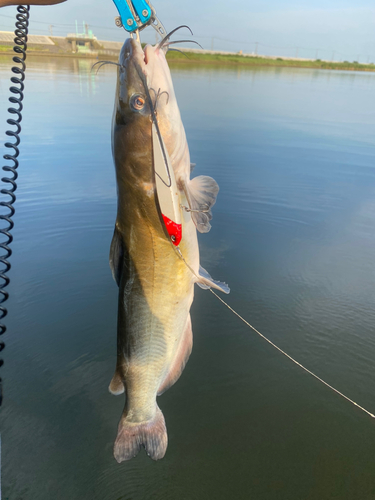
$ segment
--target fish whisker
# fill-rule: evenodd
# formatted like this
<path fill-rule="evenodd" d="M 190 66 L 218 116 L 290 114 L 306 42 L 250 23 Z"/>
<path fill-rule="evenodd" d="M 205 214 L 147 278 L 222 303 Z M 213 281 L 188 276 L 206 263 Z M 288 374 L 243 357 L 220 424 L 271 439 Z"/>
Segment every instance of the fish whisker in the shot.
<path fill-rule="evenodd" d="M 181 25 L 170 32 L 160 41 L 157 47 L 159 49 L 161 49 L 169 38 L 177 31 L 182 28 L 187 28 L 190 32 L 192 36 L 193 34 L 193 33 L 189 26 L 185 25 Z"/>
<path fill-rule="evenodd" d="M 165 44 L 163 45 L 166 47 L 170 47 L 168 46 L 180 43 L 185 43 L 185 42 L 189 43 L 193 43 L 197 45 L 201 48 L 204 49 L 201 44 L 193 40 L 179 40 L 175 41 L 172 41 Z"/>
<path fill-rule="evenodd" d="M 180 50 L 176 49 L 170 49 L 167 51 L 173 51 L 178 52 L 182 54 L 189 59 L 191 58 L 187 55 L 187 54 Z"/>
<path fill-rule="evenodd" d="M 91 71 L 93 70 L 96 65 L 100 64 L 101 65 L 97 68 L 96 75 L 97 75 L 101 67 L 107 64 L 110 64 L 115 65 L 121 68 L 124 67 L 120 64 L 112 61 L 99 61 L 92 65 Z"/>

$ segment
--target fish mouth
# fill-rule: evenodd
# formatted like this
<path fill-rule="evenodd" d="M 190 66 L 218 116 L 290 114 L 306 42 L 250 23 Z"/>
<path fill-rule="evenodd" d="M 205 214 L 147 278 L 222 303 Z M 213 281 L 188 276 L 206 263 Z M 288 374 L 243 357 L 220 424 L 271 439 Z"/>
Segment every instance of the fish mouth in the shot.
<path fill-rule="evenodd" d="M 155 95 L 157 100 L 159 96 L 165 93 L 169 95 L 170 82 L 168 77 L 169 71 L 167 62 L 165 58 L 165 49 L 158 44 L 154 45 L 147 44 L 143 49 L 139 41 L 129 37 L 125 42 L 121 51 L 119 61 L 120 68 L 122 68 L 122 72 L 126 75 L 124 80 L 129 88 L 139 89 L 139 85 L 144 88 L 140 91 L 145 94 L 150 106 L 156 107 Z M 150 95 L 150 90 L 155 93 Z M 162 87 L 164 92 L 160 91 Z"/>
<path fill-rule="evenodd" d="M 118 78 L 119 86 L 119 100 L 130 105 L 130 100 L 134 94 L 141 94 L 148 105 L 142 113 L 143 115 L 147 109 L 151 115 L 154 122 L 156 119 L 156 108 L 158 107 L 159 116 L 160 120 L 163 116 L 165 105 L 169 103 L 170 97 L 174 93 L 167 61 L 165 57 L 166 50 L 158 44 L 154 45 L 148 44 L 143 48 L 139 41 L 129 37 L 125 42 L 120 53 Z M 163 99 L 163 106 L 158 105 L 161 96 L 165 96 L 165 102 Z"/>
<path fill-rule="evenodd" d="M 147 70 L 146 68 L 150 60 L 151 52 L 156 49 L 150 45 L 146 45 L 143 49 L 140 43 L 136 40 L 132 38 L 128 38 L 125 42 L 121 51 L 120 58 L 120 64 L 125 67 L 127 63 L 132 62 L 140 67 L 145 74 Z"/>

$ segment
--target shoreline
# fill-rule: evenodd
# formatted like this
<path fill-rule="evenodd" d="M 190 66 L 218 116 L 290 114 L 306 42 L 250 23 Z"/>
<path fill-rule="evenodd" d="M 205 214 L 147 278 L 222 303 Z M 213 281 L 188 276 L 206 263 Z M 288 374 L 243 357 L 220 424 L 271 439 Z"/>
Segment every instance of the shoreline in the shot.
<path fill-rule="evenodd" d="M 375 72 L 375 64 L 364 64 L 346 61 L 340 62 L 317 60 L 309 60 L 275 57 L 266 57 L 243 54 L 226 54 L 200 53 L 197 51 L 189 51 L 185 49 L 182 52 L 189 57 L 183 57 L 179 52 L 169 52 L 167 57 L 169 63 L 195 64 L 210 64 L 226 66 L 251 67 L 277 67 L 302 68 L 311 69 L 356 71 Z"/>
<path fill-rule="evenodd" d="M 227 66 L 236 66 L 245 68 L 264 67 L 279 67 L 333 70 L 375 72 L 375 64 L 363 64 L 355 62 L 333 62 L 318 60 L 304 60 L 276 57 L 275 58 L 249 55 L 245 54 L 202 53 L 183 48 L 181 52 L 187 56 L 183 56 L 178 52 L 168 52 L 167 58 L 169 63 L 174 63 L 186 65 L 204 65 Z M 47 50 L 41 50 L 29 48 L 27 52 L 27 57 L 62 57 L 78 59 L 83 59 L 100 60 L 102 57 L 110 60 L 117 60 L 119 54 L 115 53 L 110 54 L 97 52 L 91 53 L 51 52 Z M 0 56 L 13 56 L 17 54 L 12 49 L 6 50 L 0 50 Z"/>

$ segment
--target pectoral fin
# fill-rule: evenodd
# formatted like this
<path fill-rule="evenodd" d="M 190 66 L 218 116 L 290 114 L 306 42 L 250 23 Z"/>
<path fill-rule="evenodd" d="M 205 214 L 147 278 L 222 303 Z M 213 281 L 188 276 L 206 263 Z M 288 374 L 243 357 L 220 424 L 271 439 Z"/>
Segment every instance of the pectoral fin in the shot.
<path fill-rule="evenodd" d="M 111 244 L 110 251 L 110 255 L 109 262 L 113 277 L 119 287 L 122 270 L 124 253 L 121 235 L 116 224 L 113 237 Z"/>
<path fill-rule="evenodd" d="M 211 207 L 215 204 L 217 195 L 219 190 L 219 186 L 213 178 L 206 176 L 198 176 L 189 181 L 186 186 L 186 194 L 191 212 L 191 216 L 199 232 L 204 233 L 208 232 L 210 230 L 211 226 L 209 222 L 212 218 Z"/>
<path fill-rule="evenodd" d="M 197 284 L 203 289 L 215 288 L 227 294 L 230 294 L 230 290 L 227 284 L 219 281 L 214 280 L 206 270 L 201 266 L 200 265 L 199 272 L 199 280 L 197 280 Z"/>

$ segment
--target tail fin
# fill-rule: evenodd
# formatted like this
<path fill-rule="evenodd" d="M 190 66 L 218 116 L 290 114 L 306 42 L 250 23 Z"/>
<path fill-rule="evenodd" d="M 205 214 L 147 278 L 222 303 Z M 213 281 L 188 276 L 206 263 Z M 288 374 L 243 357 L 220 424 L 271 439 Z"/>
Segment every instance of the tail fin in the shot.
<path fill-rule="evenodd" d="M 119 424 L 117 437 L 114 446 L 114 456 L 118 463 L 129 460 L 137 455 L 143 445 L 149 457 L 154 460 L 158 460 L 164 457 L 167 448 L 168 440 L 164 417 L 159 407 L 157 406 L 155 415 L 152 420 L 139 424 L 126 421 L 126 417 L 123 416 Z"/>

